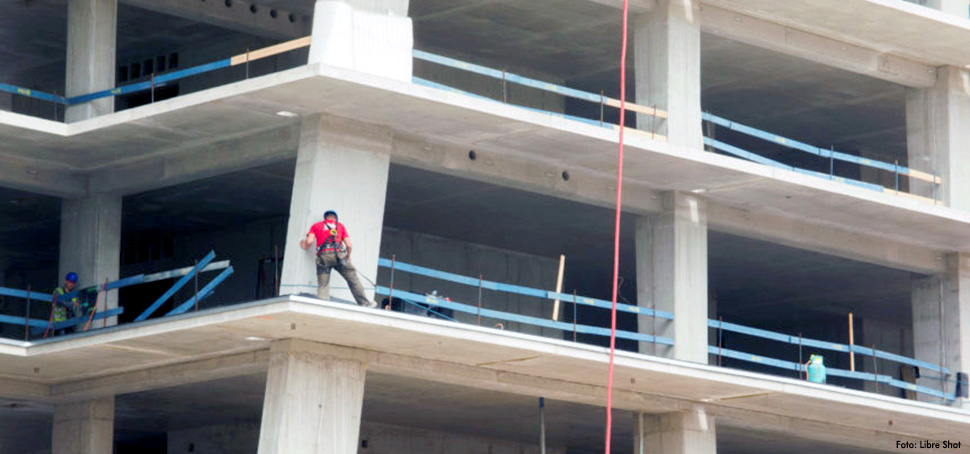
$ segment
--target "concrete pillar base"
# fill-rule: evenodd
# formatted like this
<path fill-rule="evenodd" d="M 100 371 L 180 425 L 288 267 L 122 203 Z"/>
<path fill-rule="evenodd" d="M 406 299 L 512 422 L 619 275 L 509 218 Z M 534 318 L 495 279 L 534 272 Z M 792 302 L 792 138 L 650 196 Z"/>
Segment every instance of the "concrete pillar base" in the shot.
<path fill-rule="evenodd" d="M 940 364 L 954 372 L 970 370 L 970 311 L 970 254 L 950 254 L 946 256 L 947 270 L 945 274 L 916 279 L 912 282 L 913 326 L 914 350 L 916 359 L 933 364 Z M 925 376 L 917 380 L 917 384 L 934 389 L 941 389 L 941 384 L 936 372 L 925 372 Z M 946 382 L 946 393 L 954 393 L 955 377 L 951 376 Z M 919 400 L 939 403 L 941 399 L 920 394 Z M 953 405 L 960 406 L 965 404 L 961 401 L 957 401 Z"/>
<path fill-rule="evenodd" d="M 699 363 L 707 363 L 708 330 L 707 241 L 707 202 L 693 194 L 677 193 L 666 193 L 663 200 L 663 213 L 638 218 L 636 234 L 638 300 L 639 306 L 650 307 L 674 313 L 674 321 L 652 320 L 648 317 L 639 317 L 641 333 L 674 338 L 674 347 L 658 346 L 641 342 L 640 351 Z"/>
<path fill-rule="evenodd" d="M 113 452 L 115 403 L 114 397 L 102 399 L 57 405 L 54 412 L 52 454 L 109 454 Z"/>
<path fill-rule="evenodd" d="M 659 0 L 657 6 L 651 13 L 635 19 L 633 49 L 636 73 L 636 103 L 669 111 L 668 119 L 661 119 L 643 114 L 637 114 L 637 128 L 643 130 L 650 130 L 668 137 L 670 143 L 702 150 L 702 132 L 700 91 L 700 2 L 696 0 Z"/>
<path fill-rule="evenodd" d="M 66 199 L 62 200 L 59 257 L 59 286 L 65 274 L 72 271 L 79 273 L 79 287 L 93 286 L 103 284 L 105 280 L 114 281 L 119 279 L 121 238 L 122 201 L 121 196 L 97 195 L 80 199 Z M 118 307 L 117 292 L 107 292 L 99 308 L 114 308 Z M 107 325 L 117 325 L 117 317 L 107 318 Z"/>
<path fill-rule="evenodd" d="M 650 415 L 639 413 L 635 415 L 634 440 L 634 454 L 646 453 L 655 454 L 715 454 L 717 450 L 716 441 L 715 418 L 701 410 L 688 411 L 655 415 Z"/>
<path fill-rule="evenodd" d="M 314 248 L 301 249 L 298 242 L 305 237 L 312 224 L 323 220 L 324 212 L 331 209 L 338 213 L 339 221 L 345 225 L 354 246 L 351 258 L 369 298 L 374 299 L 372 281 L 376 281 L 392 141 L 392 133 L 388 129 L 332 117 L 315 115 L 304 118 L 296 167 L 285 249 L 280 294 L 317 293 L 317 284 Z M 332 271 L 330 283 L 330 296 L 348 301 L 355 301 L 339 273 Z"/>
<path fill-rule="evenodd" d="M 68 0 L 68 23 L 66 81 L 65 92 L 67 96 L 78 96 L 114 87 L 115 79 L 117 12 L 117 0 Z M 69 123 L 114 112 L 114 97 L 109 97 L 66 108 L 65 120 Z"/>
<path fill-rule="evenodd" d="M 309 53 L 309 64 L 322 63 L 387 77 L 407 82 L 411 82 L 412 70 L 413 32 L 411 19 L 407 16 L 408 0 L 316 0 L 312 33 L 313 39 Z"/>
<path fill-rule="evenodd" d="M 272 347 L 258 447 L 258 454 L 356 454 L 359 435 L 365 377 L 366 354 L 362 351 L 296 340 L 276 341 Z"/>

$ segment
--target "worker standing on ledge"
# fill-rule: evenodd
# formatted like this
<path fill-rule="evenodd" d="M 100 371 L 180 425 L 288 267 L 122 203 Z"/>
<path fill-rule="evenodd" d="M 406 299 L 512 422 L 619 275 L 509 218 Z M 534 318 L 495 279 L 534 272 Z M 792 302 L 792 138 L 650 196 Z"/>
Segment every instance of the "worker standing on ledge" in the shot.
<path fill-rule="evenodd" d="M 65 301 L 61 296 L 65 294 L 73 291 L 78 280 L 78 275 L 74 272 L 70 272 L 65 275 L 64 284 L 53 291 L 52 296 L 52 315 L 51 320 L 54 324 L 68 320 L 68 315 L 72 314 L 76 311 L 79 304 L 77 296 Z M 54 331 L 54 335 L 66 334 L 67 328 Z"/>
<path fill-rule="evenodd" d="M 367 298 L 358 277 L 356 269 L 351 262 L 352 244 L 344 225 L 338 222 L 338 217 L 335 211 L 329 210 L 324 213 L 324 220 L 312 225 L 305 239 L 300 240 L 300 247 L 305 250 L 316 242 L 316 268 L 318 280 L 318 297 L 323 300 L 327 296 L 331 270 L 336 269 L 346 281 L 358 305 L 366 307 L 376 307 L 376 303 Z"/>

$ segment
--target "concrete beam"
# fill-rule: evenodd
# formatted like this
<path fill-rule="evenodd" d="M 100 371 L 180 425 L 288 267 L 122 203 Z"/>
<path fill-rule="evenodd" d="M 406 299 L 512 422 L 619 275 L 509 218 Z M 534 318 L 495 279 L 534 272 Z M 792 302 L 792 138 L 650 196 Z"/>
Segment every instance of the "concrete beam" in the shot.
<path fill-rule="evenodd" d="M 5 156 L 3 160 L 3 172 L 0 172 L 0 186 L 57 197 L 75 197 L 87 194 L 87 178 L 63 169 L 52 167 L 43 163 L 29 161 L 13 157 Z"/>
<path fill-rule="evenodd" d="M 45 399 L 50 395 L 51 387 L 46 384 L 35 382 L 30 382 L 16 379 L 0 378 L 0 398 L 9 399 Z"/>
<path fill-rule="evenodd" d="M 224 1 L 172 0 L 119 0 L 123 3 L 156 12 L 170 15 L 250 34 L 276 39 L 292 39 L 310 35 L 311 18 L 299 13 L 277 8 L 271 8 L 242 0 L 233 0 L 228 8 Z M 249 9 L 256 4 L 256 12 Z M 277 17 L 271 16 L 274 10 Z"/>
<path fill-rule="evenodd" d="M 97 193 L 110 193 L 124 195 L 137 193 L 246 169 L 295 158 L 299 142 L 299 125 L 294 125 L 251 134 L 245 134 L 216 142 L 189 146 L 161 156 L 144 157 L 139 160 L 96 171 L 90 177 L 91 191 Z"/>
<path fill-rule="evenodd" d="M 936 74 L 935 67 L 886 53 L 778 24 L 765 20 L 704 4 L 701 9 L 701 26 L 703 31 L 712 34 L 845 70 L 896 83 L 904 86 L 925 88 L 934 86 Z"/>
<path fill-rule="evenodd" d="M 657 0 L 629 0 L 629 9 L 632 14 L 641 14 L 651 12 L 657 5 Z M 623 0 L 590 0 L 591 2 L 619 9 L 623 9 Z"/>
<path fill-rule="evenodd" d="M 611 208 L 615 207 L 615 175 L 597 172 L 583 167 L 574 167 L 539 161 L 489 150 L 475 149 L 395 133 L 391 162 L 456 176 L 603 207 Z M 661 207 L 660 194 L 645 185 L 624 181 L 624 211 L 640 214 L 659 211 Z M 568 171 L 570 179 L 564 180 L 562 176 L 563 171 Z M 470 159 L 470 151 L 475 151 L 475 160 Z"/>
<path fill-rule="evenodd" d="M 161 366 L 94 378 L 66 382 L 49 385 L 36 385 L 34 389 L 21 387 L 25 392 L 42 393 L 48 388 L 46 401 L 55 402 L 68 402 L 85 400 L 114 395 L 125 394 L 219 379 L 265 372 L 268 366 L 269 350 L 257 350 L 175 364 Z M 0 390 L 8 391 L 8 386 L 2 385 Z M 26 397 L 19 393 L 17 397 Z"/>
<path fill-rule="evenodd" d="M 923 274 L 941 273 L 946 269 L 942 252 L 886 239 L 876 236 L 807 222 L 772 214 L 751 212 L 743 209 L 719 205 L 709 204 L 709 226 L 713 230 L 749 238 L 761 240 L 797 248 Z"/>

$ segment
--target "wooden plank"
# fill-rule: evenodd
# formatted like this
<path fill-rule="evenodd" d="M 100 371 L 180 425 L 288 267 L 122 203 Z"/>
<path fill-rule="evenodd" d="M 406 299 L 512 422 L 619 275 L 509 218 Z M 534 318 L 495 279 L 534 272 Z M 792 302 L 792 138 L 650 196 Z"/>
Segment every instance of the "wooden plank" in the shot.
<path fill-rule="evenodd" d="M 626 109 L 630 111 L 651 115 L 658 118 L 668 118 L 668 115 L 667 111 L 658 109 L 654 107 L 648 107 L 633 103 L 627 101 L 626 105 Z M 612 98 L 604 98 L 604 104 L 616 108 L 620 108 L 620 101 Z"/>
<path fill-rule="evenodd" d="M 932 174 L 921 171 L 910 169 L 909 172 L 909 177 L 936 184 L 942 184 L 942 177 L 932 175 Z"/>
<path fill-rule="evenodd" d="M 309 46 L 312 41 L 312 36 L 305 37 L 289 41 L 250 52 L 231 57 L 231 65 L 234 66 L 248 62 L 287 52 L 296 49 Z"/>

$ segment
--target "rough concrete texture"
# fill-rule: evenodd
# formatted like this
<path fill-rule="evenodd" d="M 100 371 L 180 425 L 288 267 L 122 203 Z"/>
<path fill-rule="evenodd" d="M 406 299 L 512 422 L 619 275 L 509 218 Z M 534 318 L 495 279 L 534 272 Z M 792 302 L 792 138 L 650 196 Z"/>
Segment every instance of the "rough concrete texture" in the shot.
<path fill-rule="evenodd" d="M 103 284 L 105 280 L 114 281 L 119 278 L 120 264 L 122 201 L 121 196 L 105 195 L 98 195 L 77 199 L 63 199 L 61 213 L 59 275 L 57 285 L 61 284 L 66 273 L 73 271 L 78 273 L 79 277 L 78 287 L 83 287 Z M 117 292 L 107 292 L 102 298 L 101 308 L 114 308 L 118 306 Z M 117 324 L 117 316 L 106 319 L 109 325 Z"/>
<path fill-rule="evenodd" d="M 111 453 L 113 449 L 114 433 L 115 403 L 114 396 L 100 399 L 60 405 L 55 406 L 53 433 L 52 454 L 100 454 Z"/>
<path fill-rule="evenodd" d="M 641 105 L 652 106 L 669 111 L 668 119 L 657 119 L 645 114 L 637 114 L 638 129 L 649 129 L 640 125 L 656 125 L 656 132 L 668 136 L 669 143 L 698 149 L 702 148 L 700 84 L 701 53 L 700 0 L 661 0 L 655 11 L 634 20 L 634 44 L 632 50 L 635 56 L 636 80 L 636 102 Z"/>
<path fill-rule="evenodd" d="M 387 182 L 390 160 L 391 132 L 387 129 L 329 117 L 315 115 L 304 118 L 296 168 L 285 249 L 281 289 L 281 294 L 316 293 L 315 248 L 301 249 L 298 242 L 307 235 L 312 224 L 323 220 L 323 212 L 333 209 L 338 213 L 339 221 L 345 225 L 353 245 L 351 258 L 365 287 L 369 287 L 377 273 Z M 330 293 L 331 297 L 354 301 L 349 290 L 337 288 L 343 281 L 336 272 L 332 272 L 330 284 L 334 287 Z M 373 287 L 366 292 L 373 299 Z"/>
<path fill-rule="evenodd" d="M 942 67 L 937 70 L 936 84 L 933 88 L 907 90 L 906 103 L 907 143 L 910 168 L 941 176 L 944 183 L 938 188 L 927 182 L 911 181 L 910 193 L 938 199 L 951 207 L 963 210 L 970 210 L 970 183 L 965 176 L 970 170 L 970 161 L 966 155 L 970 147 L 970 133 L 965 126 L 970 119 L 970 74 L 966 70 L 954 67 Z"/>
<path fill-rule="evenodd" d="M 708 276 L 707 269 L 707 206 L 706 201 L 692 194 L 674 192 L 663 195 L 664 211 L 659 214 L 638 218 L 636 230 L 638 305 L 674 313 L 674 321 L 658 320 L 654 321 L 647 317 L 641 317 L 640 332 L 647 334 L 654 334 L 674 339 L 674 346 L 657 346 L 641 342 L 640 351 L 695 362 L 707 363 Z"/>
<path fill-rule="evenodd" d="M 332 349 L 307 341 L 285 340 L 274 342 L 270 359 L 259 441 L 258 454 L 356 454 L 364 390 L 365 358 L 359 351 Z"/>
<path fill-rule="evenodd" d="M 913 334 L 916 358 L 934 364 L 941 364 L 952 371 L 966 371 L 970 366 L 970 297 L 970 256 L 963 254 L 947 254 L 946 259 L 947 271 L 943 274 L 913 280 Z M 938 374 L 934 372 L 925 372 L 923 377 L 918 380 L 918 384 L 939 390 L 941 386 Z M 952 393 L 955 389 L 952 375 L 946 383 L 946 391 Z M 920 395 L 920 400 L 939 402 L 938 398 Z M 962 406 L 964 402 L 957 402 L 957 406 Z"/>
<path fill-rule="evenodd" d="M 713 454 L 717 452 L 716 425 L 714 416 L 708 414 L 702 409 L 695 409 L 678 412 L 654 415 L 647 415 L 640 413 L 635 416 L 634 435 L 634 453 L 644 452 L 654 454 Z"/>
<path fill-rule="evenodd" d="M 313 37 L 308 60 L 310 64 L 323 63 L 409 82 L 412 74 L 412 62 L 413 36 L 411 19 L 406 16 L 407 0 L 400 1 L 384 0 L 362 0 L 354 2 L 355 6 L 341 1 L 327 0 L 318 0 L 315 7 L 313 25 Z M 378 12 L 358 8 L 362 6 L 379 7 Z M 399 14 L 389 14 L 395 10 Z M 399 15 L 402 9 L 405 14 Z"/>
<path fill-rule="evenodd" d="M 115 72 L 117 13 L 117 0 L 69 0 L 68 5 L 68 22 L 66 83 L 65 92 L 67 96 L 76 96 L 113 88 L 115 80 Z M 69 107 L 66 113 L 66 122 L 78 121 L 113 112 L 114 98 L 104 98 L 88 103 Z"/>

